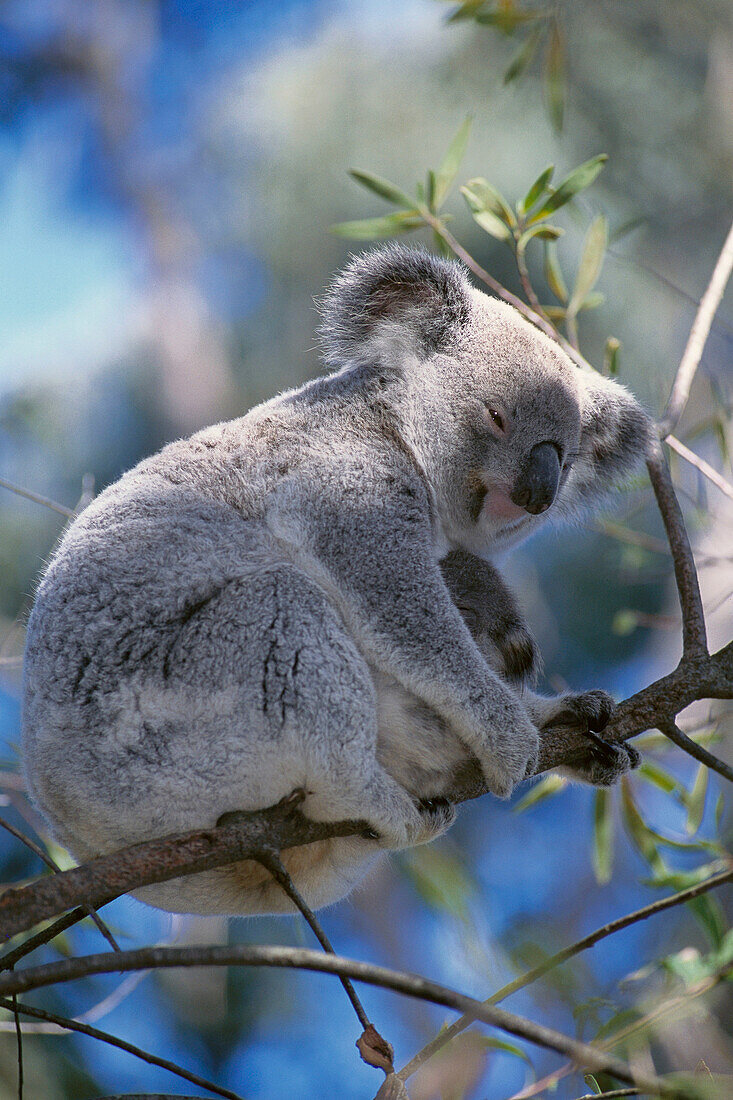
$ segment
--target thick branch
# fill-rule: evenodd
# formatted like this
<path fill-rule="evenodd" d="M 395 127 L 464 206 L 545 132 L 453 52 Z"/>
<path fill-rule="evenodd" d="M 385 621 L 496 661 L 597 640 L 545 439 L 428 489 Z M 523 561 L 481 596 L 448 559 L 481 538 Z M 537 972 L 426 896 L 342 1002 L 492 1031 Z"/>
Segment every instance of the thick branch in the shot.
<path fill-rule="evenodd" d="M 222 947 L 146 948 L 118 953 L 106 953 L 70 959 L 0 975 L 0 995 L 12 995 L 95 974 L 187 966 L 265 966 L 313 971 L 340 975 L 466 1013 L 483 1022 L 533 1043 L 556 1051 L 595 1072 L 605 1072 L 655 1095 L 680 1097 L 684 1093 L 663 1080 L 631 1069 L 626 1063 L 588 1044 L 574 1040 L 557 1031 L 493 1006 L 488 1006 L 470 997 L 416 975 L 395 971 L 379 966 L 305 949 L 274 946 L 233 945 Z"/>
<path fill-rule="evenodd" d="M 286 803 L 258 812 L 240 815 L 220 827 L 138 844 L 98 858 L 61 874 L 45 877 L 30 885 L 6 891 L 0 898 L 0 939 L 5 940 L 43 920 L 53 918 L 68 909 L 83 904 L 98 908 L 120 895 L 140 887 L 252 858 L 266 848 L 284 849 L 331 837 L 357 835 L 366 827 L 364 822 L 315 823 L 306 818 L 291 804 Z M 699 698 L 733 698 L 733 642 L 711 657 L 698 656 L 683 660 L 676 670 L 620 704 L 604 733 L 607 740 L 623 741 L 654 727 L 667 715 L 674 715 Z M 587 740 L 580 730 L 563 729 L 544 738 L 537 774 L 562 765 L 571 765 L 587 754 Z M 456 803 L 486 794 L 486 786 L 478 766 L 469 762 L 454 779 L 446 795 Z"/>

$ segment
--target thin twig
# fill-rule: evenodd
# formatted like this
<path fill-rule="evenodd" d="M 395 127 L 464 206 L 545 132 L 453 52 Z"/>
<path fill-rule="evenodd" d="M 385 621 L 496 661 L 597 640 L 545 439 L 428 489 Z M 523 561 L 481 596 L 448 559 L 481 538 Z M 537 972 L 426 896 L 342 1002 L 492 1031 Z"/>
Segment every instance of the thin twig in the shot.
<path fill-rule="evenodd" d="M 665 437 L 675 429 L 688 400 L 691 386 L 701 358 L 713 318 L 716 312 L 733 269 L 733 226 L 731 226 L 705 292 L 700 302 L 676 376 L 664 414 L 660 423 L 660 436 Z"/>
<path fill-rule="evenodd" d="M 60 867 L 45 851 L 23 832 L 15 827 L 4 818 L 0 817 L 0 826 L 17 838 L 35 854 L 56 874 L 61 873 Z M 114 950 L 119 951 L 119 946 L 112 934 L 93 908 L 82 904 L 84 911 L 96 925 L 100 932 Z"/>
<path fill-rule="evenodd" d="M 73 1031 L 101 1041 L 126 1052 L 149 1064 L 165 1069 L 189 1082 L 228 1100 L 243 1100 L 241 1095 L 218 1085 L 188 1070 L 169 1060 L 161 1058 L 121 1039 L 109 1033 L 71 1019 L 28 1005 L 17 1003 L 17 1011 L 33 1018 L 54 1024 L 66 1031 Z M 13 1001 L 0 997 L 0 1007 L 13 1011 Z"/>
<path fill-rule="evenodd" d="M 691 1000 L 699 997 L 710 991 L 730 974 L 733 969 L 733 963 L 728 963 L 715 972 L 686 990 L 677 997 L 662 1002 L 641 1019 L 636 1020 L 608 1037 L 598 1044 L 600 1049 L 609 1050 L 634 1034 L 665 1016 L 686 1006 Z M 512 1095 L 508 1100 L 525 1100 L 538 1095 L 548 1089 L 554 1089 L 559 1081 L 574 1071 L 577 1067 L 572 1062 L 567 1063 Z"/>
<path fill-rule="evenodd" d="M 594 1072 L 604 1072 L 653 1094 L 678 1097 L 685 1093 L 656 1077 L 639 1072 L 608 1053 L 599 1053 L 598 1048 L 571 1038 L 557 1031 L 496 1007 L 485 1005 L 475 999 L 417 975 L 395 971 L 380 966 L 306 949 L 277 946 L 219 945 L 203 947 L 151 948 L 83 956 L 0 975 L 0 995 L 12 995 L 96 974 L 146 969 L 209 966 L 262 966 L 313 971 L 341 975 L 469 1014 L 486 1023 L 540 1046 L 557 1051 Z"/>
<path fill-rule="evenodd" d="M 676 496 L 667 464 L 660 445 L 656 440 L 650 447 L 647 459 L 647 468 L 659 509 L 661 513 L 672 555 L 675 575 L 682 613 L 683 655 L 708 654 L 704 611 L 694 559 L 680 506 Z"/>
<path fill-rule="evenodd" d="M 32 501 L 68 518 L 72 518 L 76 515 L 75 511 L 50 499 L 0 477 L 0 487 Z"/>
<path fill-rule="evenodd" d="M 665 438 L 667 445 L 701 473 L 725 495 L 733 501 L 733 486 L 712 466 L 685 445 L 672 434 L 668 434 Z"/>
<path fill-rule="evenodd" d="M 315 915 L 297 890 L 277 851 L 264 851 L 256 859 L 265 867 L 300 912 L 313 932 L 324 951 L 332 955 L 336 955 L 335 950 Z M 367 1029 L 371 1023 L 349 979 L 341 976 L 341 982 L 363 1029 Z"/>
<path fill-rule="evenodd" d="M 543 308 L 535 291 L 530 278 L 525 257 L 524 250 L 515 246 L 515 257 L 520 280 L 529 304 L 535 312 L 545 320 L 548 324 L 553 325 Z"/>
<path fill-rule="evenodd" d="M 535 967 L 503 987 L 484 1002 L 488 1005 L 494 1005 L 538 980 L 564 962 L 590 948 L 602 940 L 632 925 L 659 913 L 686 903 L 719 886 L 733 881 L 733 868 L 707 879 L 696 885 L 645 906 L 612 921 L 551 956 Z M 404 1082 L 439 1050 L 475 1021 L 471 1015 L 464 1015 L 442 1031 L 413 1057 L 397 1074 Z"/>
<path fill-rule="evenodd" d="M 17 947 L 0 957 L 0 969 L 12 969 L 18 961 L 34 950 L 46 944 L 62 933 L 88 916 L 87 909 L 81 906 L 63 915 L 51 924 L 23 942 Z"/>
<path fill-rule="evenodd" d="M 641 1090 L 636 1088 L 628 1088 L 608 1091 L 604 1091 L 600 1093 L 586 1094 L 576 1099 L 578 1100 L 616 1100 L 619 1098 L 641 1095 Z"/>
<path fill-rule="evenodd" d="M 426 208 L 421 208 L 421 215 L 469 270 L 495 294 L 518 310 L 522 315 L 562 347 L 566 353 L 576 365 L 585 369 L 590 369 L 590 364 L 549 321 L 521 299 L 506 288 L 478 263 L 445 226 L 442 221 Z"/>
<path fill-rule="evenodd" d="M 733 768 L 718 758 L 685 734 L 672 719 L 659 721 L 658 727 L 672 742 L 692 757 L 729 781 L 733 783 Z"/>

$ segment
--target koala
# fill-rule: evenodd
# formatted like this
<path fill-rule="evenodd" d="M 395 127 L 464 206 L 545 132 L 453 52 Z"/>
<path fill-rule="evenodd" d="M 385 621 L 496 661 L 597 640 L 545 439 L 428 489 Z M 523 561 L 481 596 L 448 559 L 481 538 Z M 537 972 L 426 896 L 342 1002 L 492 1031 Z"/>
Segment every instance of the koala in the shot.
<path fill-rule="evenodd" d="M 379 851 L 420 844 L 445 831 L 453 812 L 444 804 L 445 774 L 460 758 L 477 761 L 489 790 L 505 798 L 534 767 L 543 730 L 562 711 L 598 730 L 611 704 L 596 692 L 557 704 L 517 688 L 502 616 L 511 605 L 490 559 L 554 520 L 569 520 L 599 503 L 644 456 L 651 422 L 634 397 L 616 382 L 578 369 L 556 344 L 509 307 L 472 287 L 462 266 L 419 250 L 389 247 L 356 257 L 336 279 L 323 302 L 322 349 L 331 373 L 252 409 L 247 415 L 172 443 L 108 487 L 67 529 L 41 581 L 28 625 L 23 690 L 23 753 L 29 789 L 59 840 L 80 860 L 152 837 L 214 825 L 223 813 L 267 807 L 299 787 L 307 792 L 302 811 L 314 820 L 364 819 L 372 835 L 330 841 L 284 852 L 284 861 L 307 904 L 317 908 L 347 894 Z M 175 911 L 249 913 L 292 909 L 260 868 L 243 864 L 140 890 L 142 900 Z M 484 631 L 458 590 L 467 577 L 475 598 L 479 560 L 488 563 L 481 576 L 493 593 L 494 625 Z M 448 582 L 453 552 L 464 553 L 455 599 Z M 627 752 L 610 770 L 614 773 L 635 762 Z M 423 736 L 423 747 L 412 749 L 411 730 Z"/>

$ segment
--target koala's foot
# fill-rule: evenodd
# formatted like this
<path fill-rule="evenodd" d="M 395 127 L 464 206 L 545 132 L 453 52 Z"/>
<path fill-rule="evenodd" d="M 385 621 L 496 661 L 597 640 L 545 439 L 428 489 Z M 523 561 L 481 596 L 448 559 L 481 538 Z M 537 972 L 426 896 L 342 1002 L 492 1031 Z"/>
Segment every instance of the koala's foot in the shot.
<path fill-rule="evenodd" d="M 508 726 L 509 732 L 493 746 L 490 754 L 482 754 L 479 759 L 488 789 L 498 797 L 509 798 L 517 784 L 535 773 L 539 757 L 540 741 L 540 733 L 525 717 L 523 721 L 511 722 Z"/>
<path fill-rule="evenodd" d="M 628 743 L 606 741 L 598 735 L 606 726 L 616 705 L 606 692 L 596 690 L 583 693 L 561 696 L 554 700 L 543 700 L 542 732 L 557 731 L 559 727 L 580 731 L 587 737 L 588 745 L 584 757 L 570 767 L 562 769 L 564 773 L 593 785 L 609 786 L 615 783 L 622 774 L 638 766 L 641 760 L 639 752 Z"/>

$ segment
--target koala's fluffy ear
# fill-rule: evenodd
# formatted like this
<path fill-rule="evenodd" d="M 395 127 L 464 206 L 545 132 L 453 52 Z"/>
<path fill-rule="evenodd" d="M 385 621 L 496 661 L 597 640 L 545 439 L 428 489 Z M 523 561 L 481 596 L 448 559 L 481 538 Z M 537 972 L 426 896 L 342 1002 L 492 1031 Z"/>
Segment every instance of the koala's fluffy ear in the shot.
<path fill-rule="evenodd" d="M 325 361 L 337 365 L 352 362 L 388 361 L 405 354 L 423 358 L 451 347 L 467 319 L 470 306 L 470 287 L 463 269 L 457 262 L 443 259 L 423 250 L 390 245 L 355 257 L 337 277 L 321 302 L 323 320 L 320 333 Z"/>
<path fill-rule="evenodd" d="M 634 396 L 621 384 L 590 370 L 580 375 L 581 417 L 581 431 L 579 452 L 568 482 L 566 504 L 591 505 L 598 502 L 637 468 L 644 459 L 652 436 L 652 421 Z"/>

